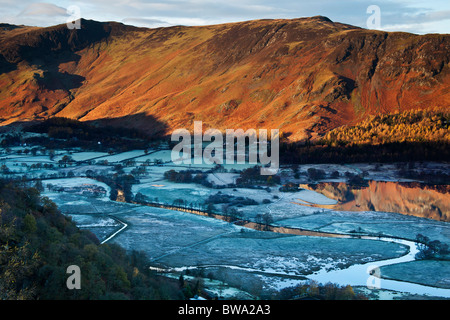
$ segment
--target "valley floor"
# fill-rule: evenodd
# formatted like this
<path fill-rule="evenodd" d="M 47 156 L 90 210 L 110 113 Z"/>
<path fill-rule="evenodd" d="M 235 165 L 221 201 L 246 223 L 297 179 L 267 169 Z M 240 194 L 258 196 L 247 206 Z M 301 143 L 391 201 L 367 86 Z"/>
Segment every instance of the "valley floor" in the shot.
<path fill-rule="evenodd" d="M 96 152 L 56 150 L 54 159 L 45 154 L 20 154 L 21 146 L 8 151 L 0 149 L 0 164 L 3 176 L 23 177 L 31 183 L 42 182 L 43 194 L 55 202 L 63 213 L 71 216 L 80 228 L 89 229 L 102 241 L 117 243 L 129 250 L 141 250 L 146 253 L 154 269 L 171 277 L 182 275 L 203 278 L 205 287 L 211 294 L 226 298 L 251 299 L 258 297 L 269 297 L 278 290 L 316 279 L 342 284 L 340 272 L 357 265 L 377 267 L 378 262 L 409 256 L 405 261 L 380 267 L 380 288 L 367 288 L 367 282 L 373 280 L 367 273 L 360 282 L 351 284 L 355 290 L 375 299 L 413 299 L 450 297 L 450 260 L 414 260 L 411 251 L 415 250 L 414 241 L 417 233 L 450 245 L 450 223 L 396 212 L 362 211 L 342 211 L 332 208 L 340 202 L 313 190 L 299 189 L 292 192 L 281 192 L 278 185 L 260 187 L 241 187 L 231 186 L 248 165 L 225 166 L 216 171 L 209 165 L 174 166 L 170 159 L 170 150 L 138 150 L 112 155 Z M 245 220 L 255 221 L 259 214 L 270 214 L 273 226 L 297 228 L 346 235 L 350 238 L 303 236 L 256 230 L 210 217 L 180 211 L 109 200 L 111 186 L 94 178 L 91 174 L 111 176 L 117 171 L 116 164 L 122 164 L 124 173 L 134 172 L 140 183 L 133 184 L 131 191 L 135 197 L 139 192 L 147 201 L 171 206 L 175 204 L 190 208 L 205 210 L 205 202 L 210 196 L 223 195 L 231 199 L 253 199 L 253 204 L 234 205 Z M 366 181 L 411 181 L 398 176 L 399 164 L 376 164 L 361 164 L 343 165 L 299 165 L 296 175 L 291 167 L 280 168 L 281 183 L 308 184 L 320 182 L 346 183 L 346 173 L 359 174 L 363 172 Z M 197 169 L 205 174 L 212 187 L 192 183 L 177 183 L 166 180 L 163 173 L 172 170 Z M 384 290 L 383 283 L 387 279 L 397 280 L 397 283 L 413 283 L 423 285 L 414 289 Z M 328 175 L 337 170 L 338 177 L 312 181 L 307 173 L 309 168 L 321 169 Z M 447 163 L 421 163 L 422 169 L 431 171 L 450 170 Z M 72 163 L 60 163 L 66 154 L 73 159 Z M 381 241 L 381 237 L 399 241 Z M 222 204 L 218 203 L 215 208 L 220 212 Z M 137 168 L 146 168 L 136 175 Z M 443 195 L 449 203 L 449 193 Z"/>

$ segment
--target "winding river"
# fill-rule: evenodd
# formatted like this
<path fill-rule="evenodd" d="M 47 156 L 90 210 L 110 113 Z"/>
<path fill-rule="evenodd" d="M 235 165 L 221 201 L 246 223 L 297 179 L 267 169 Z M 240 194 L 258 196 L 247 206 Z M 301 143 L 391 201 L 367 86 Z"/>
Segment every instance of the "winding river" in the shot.
<path fill-rule="evenodd" d="M 328 271 L 324 269 L 310 275 L 307 275 L 306 278 L 322 283 L 332 282 L 340 285 L 363 286 L 370 288 L 383 289 L 422 295 L 427 295 L 446 298 L 450 298 L 450 289 L 439 288 L 420 284 L 403 281 L 386 279 L 382 277 L 378 268 L 384 266 L 407 262 L 416 260 L 415 256 L 418 251 L 415 242 L 410 240 L 392 237 L 379 237 L 359 235 L 353 235 L 309 230 L 305 229 L 261 224 L 253 221 L 245 220 L 240 220 L 232 222 L 244 227 L 253 229 L 286 234 L 321 237 L 348 238 L 346 239 L 358 238 L 376 241 L 394 242 L 406 246 L 408 249 L 405 255 L 395 258 L 382 260 L 361 264 L 356 264 L 344 269 Z M 140 203 L 132 202 L 136 204 L 162 208 L 171 210 L 187 212 L 222 220 L 229 221 L 229 217 L 221 215 L 208 213 L 200 210 L 183 207 L 165 205 L 151 202 Z M 179 272 L 188 269 L 211 267 L 206 265 L 202 266 L 197 265 L 177 268 L 170 268 L 163 270 L 166 272 Z M 264 274 L 264 271 L 228 265 L 217 265 L 216 267 L 224 267 L 232 269 L 237 269 Z M 127 228 L 127 224 L 121 220 L 122 226 L 119 230 L 102 242 L 105 243 Z M 292 277 L 292 274 L 278 273 L 275 274 Z"/>
<path fill-rule="evenodd" d="M 309 236 L 322 237 L 344 238 L 348 239 L 357 238 L 375 241 L 395 242 L 408 248 L 406 255 L 395 258 L 376 261 L 360 264 L 356 264 L 344 269 L 328 271 L 324 269 L 310 275 L 307 275 L 306 278 L 322 283 L 332 282 L 341 285 L 362 286 L 366 286 L 370 289 L 382 289 L 391 290 L 413 294 L 450 298 L 450 289 L 439 288 L 420 284 L 403 281 L 386 279 L 380 275 L 379 267 L 412 261 L 416 260 L 415 256 L 418 250 L 414 241 L 399 238 L 389 237 L 379 237 L 359 235 L 354 235 L 316 231 L 298 228 L 285 227 L 269 225 L 269 226 L 245 220 L 241 220 L 233 222 L 244 227 L 259 230 L 263 229 L 267 231 L 286 234 Z M 187 266 L 175 268 L 167 268 L 164 272 L 180 272 L 188 269 L 192 269 L 212 267 L 222 267 L 263 274 L 266 272 L 260 270 L 229 265 L 198 265 L 194 266 Z M 146 203 L 145 205 L 202 215 L 221 220 L 227 220 L 227 217 L 215 214 L 209 214 L 203 211 L 195 210 L 173 206 L 166 206 L 154 203 Z M 286 274 L 282 272 L 270 272 L 269 274 L 292 276 L 292 274 Z"/>
<path fill-rule="evenodd" d="M 407 262 L 416 260 L 415 256 L 418 251 L 414 242 L 409 240 L 397 239 L 386 237 L 377 238 L 363 237 L 365 239 L 393 242 L 405 245 L 409 248 L 408 253 L 398 258 L 389 259 L 360 264 L 353 265 L 346 269 L 330 271 L 320 271 L 314 274 L 308 276 L 309 279 L 324 283 L 331 282 L 341 285 L 362 286 L 367 286 L 368 288 L 385 289 L 414 294 L 435 296 L 440 297 L 450 298 L 450 289 L 439 288 L 435 287 L 402 281 L 386 279 L 381 276 L 378 268 L 384 266 Z"/>

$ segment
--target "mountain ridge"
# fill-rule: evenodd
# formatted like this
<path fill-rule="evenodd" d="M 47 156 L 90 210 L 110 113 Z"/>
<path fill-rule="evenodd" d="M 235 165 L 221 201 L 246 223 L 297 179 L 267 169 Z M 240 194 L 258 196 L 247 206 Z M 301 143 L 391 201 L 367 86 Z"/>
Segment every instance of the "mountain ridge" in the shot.
<path fill-rule="evenodd" d="M 165 125 L 151 128 L 145 122 L 145 116 L 127 124 L 152 134 L 164 127 L 167 135 L 176 128 L 193 129 L 193 121 L 203 121 L 204 129 L 249 128 L 278 128 L 292 141 L 313 139 L 336 127 L 357 122 L 373 114 L 434 107 L 447 108 L 450 103 L 450 35 L 434 34 L 426 35 L 368 30 L 332 21 L 325 17 L 318 16 L 309 18 L 257 20 L 206 26 L 177 26 L 151 29 L 134 27 L 115 22 L 100 22 L 82 19 L 80 30 L 69 30 L 64 24 L 46 28 L 19 26 L 0 31 L 0 125 L 7 125 L 19 121 L 41 120 L 53 116 L 61 116 L 86 121 L 102 121 L 118 125 L 125 116 L 141 114 L 153 117 Z"/>

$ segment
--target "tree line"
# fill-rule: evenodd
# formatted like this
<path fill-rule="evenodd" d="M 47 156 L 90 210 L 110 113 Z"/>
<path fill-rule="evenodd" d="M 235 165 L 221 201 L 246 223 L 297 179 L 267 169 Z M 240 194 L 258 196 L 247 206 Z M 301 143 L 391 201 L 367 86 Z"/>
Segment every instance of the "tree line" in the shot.
<path fill-rule="evenodd" d="M 291 143 L 284 141 L 280 143 L 280 159 L 283 164 L 331 163 L 384 162 L 435 161 L 447 161 L 450 157 L 450 133 L 449 129 L 450 117 L 450 112 L 436 109 L 416 110 L 384 115 L 375 115 L 353 126 L 343 126 L 330 131 L 316 141 L 309 141 L 298 143 Z"/>
<path fill-rule="evenodd" d="M 137 129 L 131 128 L 112 126 L 98 126 L 88 123 L 72 119 L 61 117 L 53 117 L 38 123 L 25 127 L 23 131 L 45 134 L 45 135 L 24 138 L 21 133 L 8 134 L 4 136 L 0 143 L 4 148 L 26 144 L 43 146 L 49 149 L 80 148 L 87 150 L 106 152 L 113 150 L 117 152 L 121 152 L 139 149 L 146 149 L 157 140 L 162 138 L 159 136 L 148 136 Z"/>
<path fill-rule="evenodd" d="M 39 300 L 68 299 L 186 299 L 177 281 L 156 275 L 148 267 L 148 260 L 144 253 L 136 251 L 127 252 L 121 247 L 115 244 L 100 244 L 95 235 L 86 230 L 80 230 L 70 218 L 60 213 L 56 205 L 46 197 L 42 197 L 37 189 L 15 182 L 2 179 L 0 183 L 0 300 L 41 299 Z M 67 275 L 66 270 L 69 265 L 78 265 L 82 271 L 81 282 L 81 290 L 69 290 L 66 286 Z"/>

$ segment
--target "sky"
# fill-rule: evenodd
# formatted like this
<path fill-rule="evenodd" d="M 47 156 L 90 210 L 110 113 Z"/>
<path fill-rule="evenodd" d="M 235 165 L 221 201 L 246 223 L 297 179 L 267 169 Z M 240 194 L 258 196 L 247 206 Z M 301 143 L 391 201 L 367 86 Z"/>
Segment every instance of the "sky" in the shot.
<path fill-rule="evenodd" d="M 53 0 L 46 1 L 16 0 L 0 0 L 0 23 L 7 23 L 20 25 L 49 26 L 63 23 L 80 18 L 90 19 L 100 21 L 115 21 L 137 26 L 154 28 L 177 25 L 207 25 L 258 19 L 285 19 L 305 17 L 320 15 L 325 16 L 336 22 L 341 22 L 365 28 L 389 31 L 402 31 L 420 34 L 433 33 L 450 33 L 450 0 L 430 0 L 426 1 L 408 0 L 289 0 L 235 0 L 217 1 L 195 0 Z"/>

